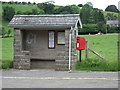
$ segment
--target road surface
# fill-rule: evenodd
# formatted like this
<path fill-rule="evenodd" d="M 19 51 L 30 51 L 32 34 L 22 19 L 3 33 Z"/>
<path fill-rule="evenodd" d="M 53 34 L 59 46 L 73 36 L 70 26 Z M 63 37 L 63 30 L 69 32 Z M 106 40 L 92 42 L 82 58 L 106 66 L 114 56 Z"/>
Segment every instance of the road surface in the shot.
<path fill-rule="evenodd" d="M 63 71 L 45 70 L 16 70 L 12 69 L 14 70 L 3 70 L 2 72 L 2 76 L 0 76 L 0 77 L 2 80 L 2 88 L 118 88 L 118 72 L 90 72 L 82 71 L 74 72 L 74 71 L 70 73 L 67 71 Z"/>

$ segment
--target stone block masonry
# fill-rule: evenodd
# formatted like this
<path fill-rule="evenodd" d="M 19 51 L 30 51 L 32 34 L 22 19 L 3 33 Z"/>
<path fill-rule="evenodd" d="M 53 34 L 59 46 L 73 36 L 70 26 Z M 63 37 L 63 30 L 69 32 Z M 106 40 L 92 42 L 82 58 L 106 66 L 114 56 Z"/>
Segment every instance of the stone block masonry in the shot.
<path fill-rule="evenodd" d="M 28 51 L 24 51 L 23 48 L 23 42 L 22 37 L 23 39 L 22 31 L 18 29 L 15 29 L 14 34 L 14 68 L 17 69 L 27 70 L 31 69 L 31 53 L 28 49 Z M 60 50 L 56 52 L 55 61 L 55 70 L 58 71 L 68 71 L 69 69 L 69 38 L 70 30 L 65 30 L 65 46 L 63 50 Z M 77 60 L 77 55 L 75 49 L 76 45 L 75 44 L 76 37 L 74 35 L 74 29 L 72 32 L 71 45 L 72 49 L 71 47 L 71 69 L 74 68 L 75 65 Z"/>
<path fill-rule="evenodd" d="M 62 51 L 57 54 L 55 64 L 56 62 L 56 70 L 61 71 L 68 71 L 69 69 L 69 38 L 70 30 L 65 30 L 65 47 L 64 51 Z M 71 42 L 72 40 L 71 45 L 72 49 L 71 50 L 71 69 L 74 68 L 75 65 L 77 60 L 77 54 L 74 53 L 76 53 L 75 48 L 76 47 L 75 43 L 76 37 L 74 35 L 74 31 L 72 31 L 72 36 L 71 40 L 72 38 Z"/>
<path fill-rule="evenodd" d="M 27 70 L 30 69 L 30 52 L 28 51 L 23 51 L 22 48 L 22 35 L 21 30 L 17 29 L 14 31 L 14 68 L 17 69 L 23 69 Z"/>

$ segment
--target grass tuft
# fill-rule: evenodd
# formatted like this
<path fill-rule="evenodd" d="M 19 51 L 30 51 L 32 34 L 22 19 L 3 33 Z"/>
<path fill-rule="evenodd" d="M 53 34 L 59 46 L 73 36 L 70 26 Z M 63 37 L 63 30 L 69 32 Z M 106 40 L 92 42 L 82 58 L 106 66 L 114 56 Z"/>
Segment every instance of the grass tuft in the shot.
<path fill-rule="evenodd" d="M 4 69 L 8 69 L 13 67 L 13 60 L 3 60 L 1 61 L 0 59 L 0 62 L 3 62 L 1 63 L 0 64 L 1 64 L 0 67 L 1 65 L 0 70 L 1 68 Z"/>
<path fill-rule="evenodd" d="M 86 59 L 88 60 L 84 60 L 81 62 L 77 62 L 75 69 L 76 70 L 82 70 L 95 71 L 118 71 L 118 62 L 116 61 L 109 61 L 102 59 Z"/>

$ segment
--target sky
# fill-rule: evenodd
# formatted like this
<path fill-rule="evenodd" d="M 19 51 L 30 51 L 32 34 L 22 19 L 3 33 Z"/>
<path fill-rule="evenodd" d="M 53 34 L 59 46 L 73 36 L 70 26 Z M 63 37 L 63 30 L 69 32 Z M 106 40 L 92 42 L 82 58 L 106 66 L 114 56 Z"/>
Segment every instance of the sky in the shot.
<path fill-rule="evenodd" d="M 76 4 L 76 5 L 81 4 L 86 4 L 88 2 L 92 2 L 94 8 L 98 8 L 104 10 L 105 10 L 105 8 L 109 5 L 116 5 L 118 8 L 118 3 L 120 0 L 52 0 L 56 3 L 53 4 L 58 5 L 64 5 L 62 6 Z M 52 1 L 50 0 L 0 0 L 3 1 L 16 1 L 23 2 L 21 1 L 30 2 L 34 2 L 39 3 L 48 1 Z"/>

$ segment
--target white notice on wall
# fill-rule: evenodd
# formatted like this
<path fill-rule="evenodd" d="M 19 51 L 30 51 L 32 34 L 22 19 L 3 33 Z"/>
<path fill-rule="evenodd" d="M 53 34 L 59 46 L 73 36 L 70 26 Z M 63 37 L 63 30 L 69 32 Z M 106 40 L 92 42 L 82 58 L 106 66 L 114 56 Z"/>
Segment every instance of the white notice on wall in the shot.
<path fill-rule="evenodd" d="M 54 31 L 49 31 L 49 48 L 54 48 L 55 47 L 54 44 Z"/>
<path fill-rule="evenodd" d="M 58 44 L 65 44 L 65 32 L 58 32 Z"/>

